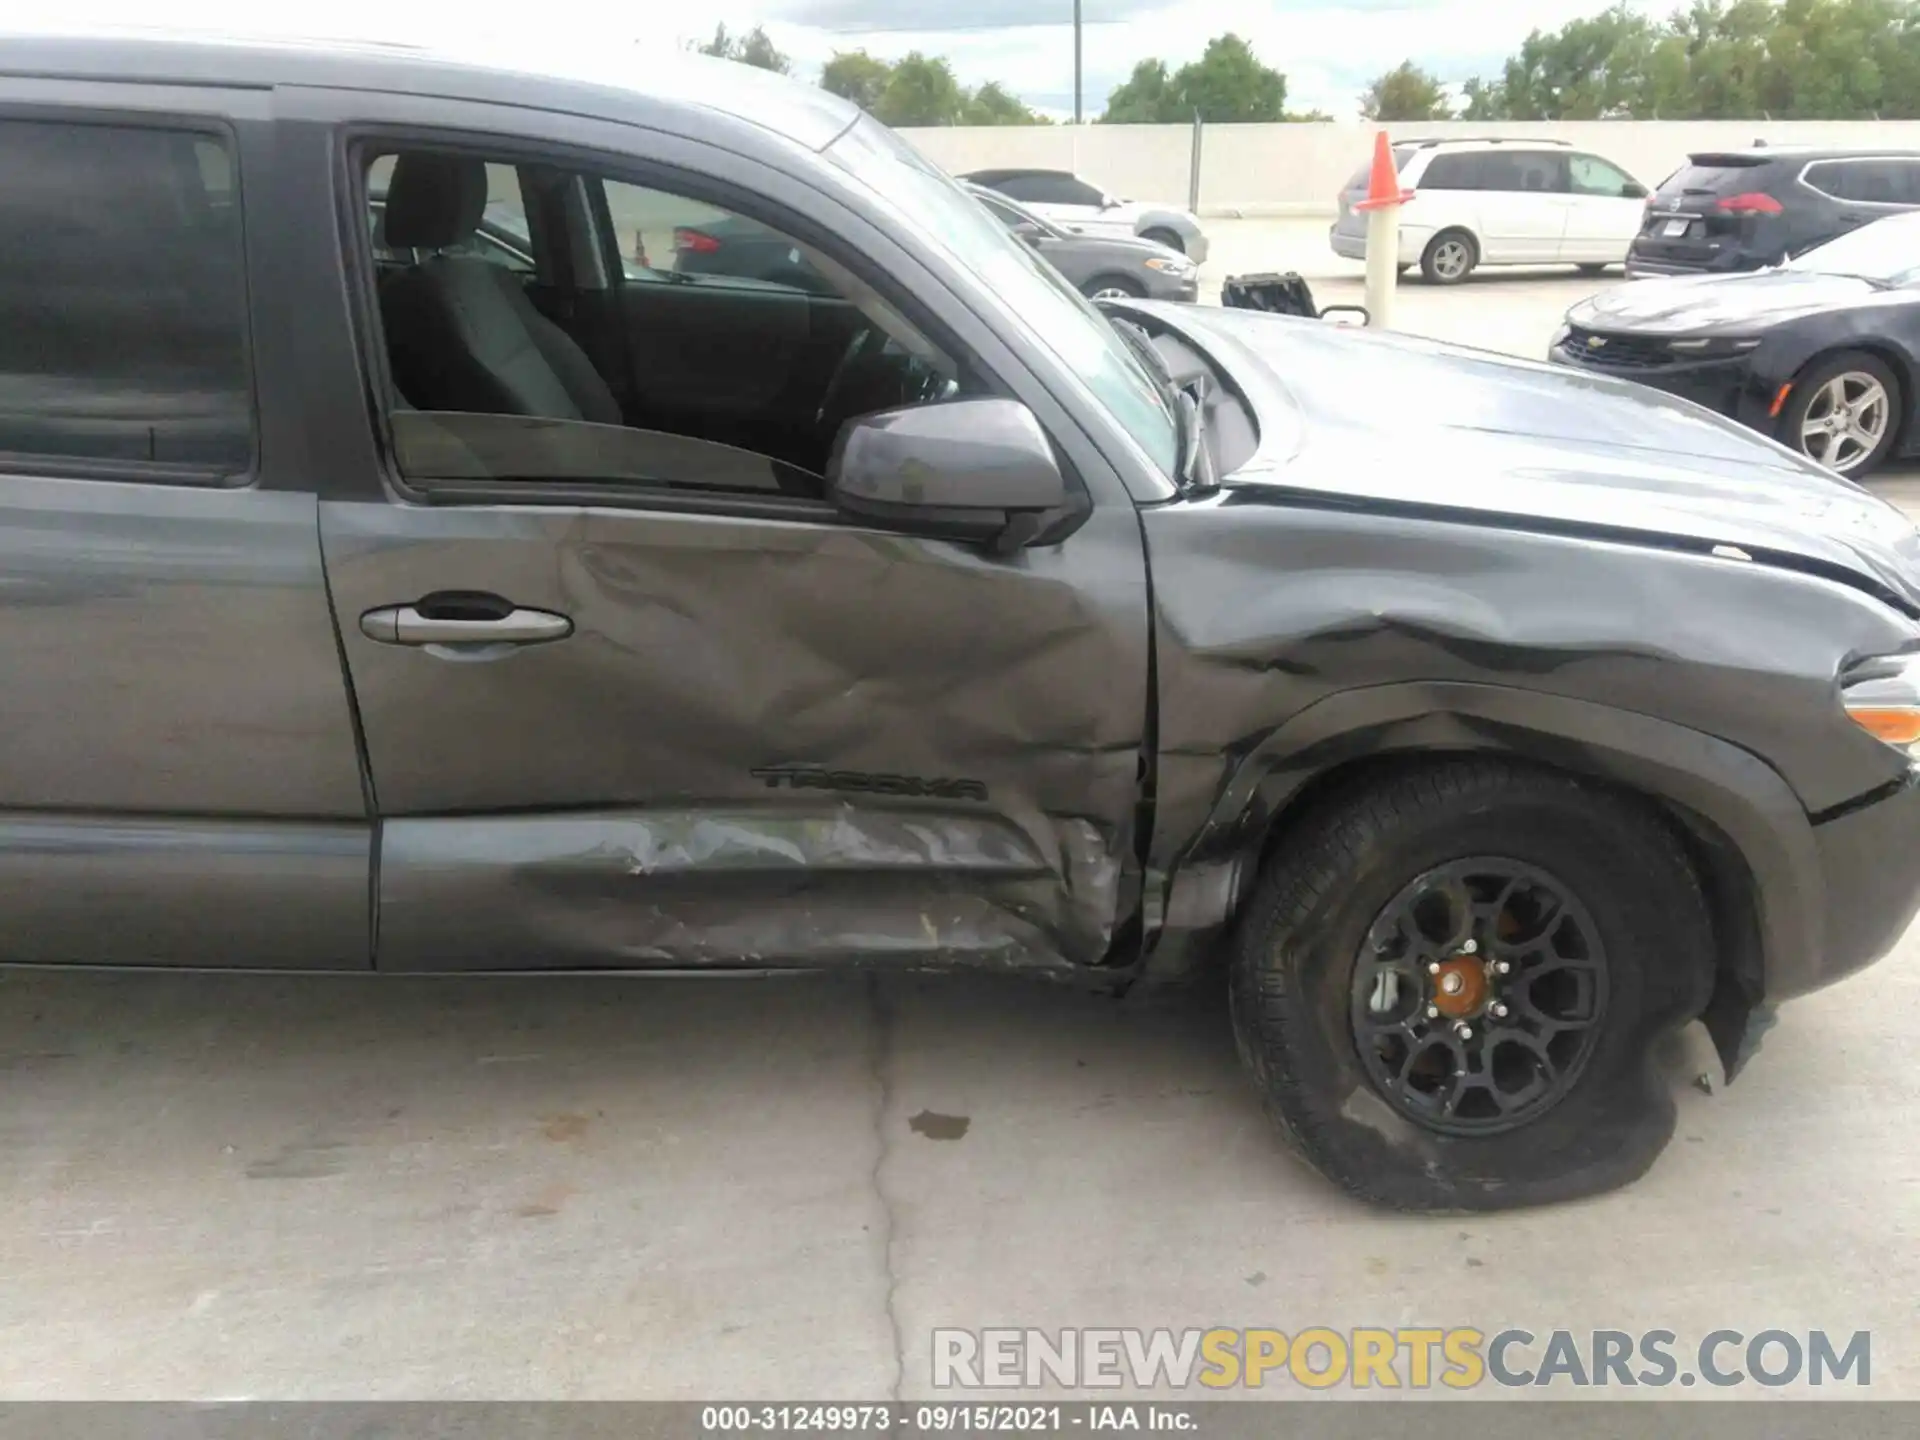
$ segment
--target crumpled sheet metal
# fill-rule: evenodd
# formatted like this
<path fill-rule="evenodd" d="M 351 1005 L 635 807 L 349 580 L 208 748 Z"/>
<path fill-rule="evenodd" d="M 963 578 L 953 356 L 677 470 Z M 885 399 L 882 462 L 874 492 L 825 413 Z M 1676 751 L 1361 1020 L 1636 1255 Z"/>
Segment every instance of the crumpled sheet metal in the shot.
<path fill-rule="evenodd" d="M 644 810 L 519 817 L 402 819 L 386 824 L 381 848 L 379 966 L 393 970 L 596 968 L 775 968 L 863 960 L 908 966 L 1052 970 L 1096 963 L 1110 940 L 1120 866 L 1093 824 L 1077 819 L 1041 820 L 1039 838 L 1001 818 L 823 800 L 817 810 Z"/>

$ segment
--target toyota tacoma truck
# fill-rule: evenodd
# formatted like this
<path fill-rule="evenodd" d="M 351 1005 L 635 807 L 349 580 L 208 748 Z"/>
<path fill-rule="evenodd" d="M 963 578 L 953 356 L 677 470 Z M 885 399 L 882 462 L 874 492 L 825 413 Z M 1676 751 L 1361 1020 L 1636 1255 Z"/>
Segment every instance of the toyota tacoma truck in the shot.
<path fill-rule="evenodd" d="M 1675 1108 L 1649 1057 L 1662 1036 L 1700 1018 L 1734 1071 L 1775 1006 L 1885 955 L 1920 897 L 1920 540 L 1895 510 L 1768 440 L 1657 391 L 1449 347 L 1246 311 L 1087 301 L 960 187 L 877 122 L 827 93 L 722 61 L 516 54 L 53 35 L 0 42 L 0 732 L 0 963 L 448 972 L 968 968 L 1146 989 L 1222 962 L 1238 1041 L 1283 1137 L 1352 1193 L 1401 1209 L 1487 1209 L 1594 1193 L 1643 1172 L 1670 1136 Z M 789 238 L 813 281 L 680 272 L 675 238 L 736 216 Z M 475 241 L 488 215 L 528 237 L 523 256 Z"/>

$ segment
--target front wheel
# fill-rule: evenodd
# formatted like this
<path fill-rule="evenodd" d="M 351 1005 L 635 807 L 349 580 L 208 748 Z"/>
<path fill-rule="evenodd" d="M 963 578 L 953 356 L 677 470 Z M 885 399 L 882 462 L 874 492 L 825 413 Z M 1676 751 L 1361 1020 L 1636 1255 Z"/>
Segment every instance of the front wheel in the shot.
<path fill-rule="evenodd" d="M 1899 429 L 1903 389 L 1887 363 L 1865 351 L 1847 351 L 1822 359 L 1796 379 L 1779 421 L 1779 438 L 1809 458 L 1849 478 L 1858 479 L 1877 469 L 1892 448 Z"/>
<path fill-rule="evenodd" d="M 1119 276 L 1107 276 L 1093 278 L 1085 284 L 1084 293 L 1092 300 L 1131 299 L 1142 298 L 1145 294 L 1145 288 L 1129 277 Z"/>
<path fill-rule="evenodd" d="M 1235 1036 L 1281 1134 L 1317 1168 L 1360 1198 L 1403 1210 L 1489 1210 L 1563 1200 L 1611 1189 L 1643 1174 L 1670 1139 L 1676 1110 L 1651 1061 L 1654 1043 L 1703 1009 L 1712 977 L 1709 920 L 1690 862 L 1667 821 L 1639 800 L 1594 783 L 1493 759 L 1412 767 L 1330 796 L 1284 841 L 1243 917 L 1230 967 Z"/>

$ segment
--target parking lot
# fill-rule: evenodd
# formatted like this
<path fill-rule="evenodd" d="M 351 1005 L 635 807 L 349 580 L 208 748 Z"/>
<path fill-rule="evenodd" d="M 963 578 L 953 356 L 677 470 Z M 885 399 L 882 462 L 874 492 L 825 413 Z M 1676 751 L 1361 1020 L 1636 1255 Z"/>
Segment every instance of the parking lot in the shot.
<path fill-rule="evenodd" d="M 1575 1205 L 1500 1217 L 1408 1218 L 1362 1209 L 1285 1154 L 1240 1073 L 1217 992 L 1140 1005 L 1014 982 L 921 979 L 437 980 L 22 974 L 1 979 L 0 1394 L 10 1398 L 823 1398 L 926 1394 L 934 1327 L 1453 1326 L 1676 1331 L 1684 1347 L 1713 1330 L 1872 1331 L 1872 1396 L 1920 1397 L 1912 1298 L 1920 1284 L 1920 1088 L 1905 1041 L 1920 1002 L 1920 934 L 1884 965 L 1788 1008 L 1746 1076 L 1727 1089 L 1697 1029 L 1665 1056 L 1681 1116 L 1672 1148 L 1649 1177 L 1622 1193 Z M 1452 291 L 1406 285 L 1397 316 L 1405 330 L 1538 357 L 1559 314 L 1594 281 L 1493 272 Z M 1227 273 L 1301 269 L 1323 303 L 1359 297 L 1358 268 L 1325 252 L 1323 222 L 1221 222 L 1205 280 L 1211 298 Z M 1883 482 L 1896 500 L 1920 499 L 1920 481 Z"/>

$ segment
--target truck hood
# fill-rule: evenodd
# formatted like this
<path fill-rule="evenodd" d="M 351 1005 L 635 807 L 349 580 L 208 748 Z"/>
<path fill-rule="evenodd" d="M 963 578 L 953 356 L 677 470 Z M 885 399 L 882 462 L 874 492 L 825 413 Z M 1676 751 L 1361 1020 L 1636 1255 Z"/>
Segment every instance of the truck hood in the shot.
<path fill-rule="evenodd" d="M 1805 315 L 1874 302 L 1879 295 L 1893 294 L 1856 277 L 1789 268 L 1739 274 L 1648 279 L 1614 287 L 1574 306 L 1567 314 L 1568 323 L 1604 333 L 1635 333 L 1688 335 L 1755 334 L 1768 326 Z"/>
<path fill-rule="evenodd" d="M 1822 575 L 1865 590 L 1908 614 L 1920 615 L 1920 531 L 1896 508 L 1773 442 L 1694 404 L 1627 382 L 1432 342 L 1249 311 L 1151 306 L 1152 315 L 1210 354 L 1244 394 L 1259 422 L 1261 439 L 1252 458 L 1222 479 L 1225 486 L 1304 503 L 1362 503 L 1449 519 L 1704 551 L 1730 546 L 1755 561 Z"/>

